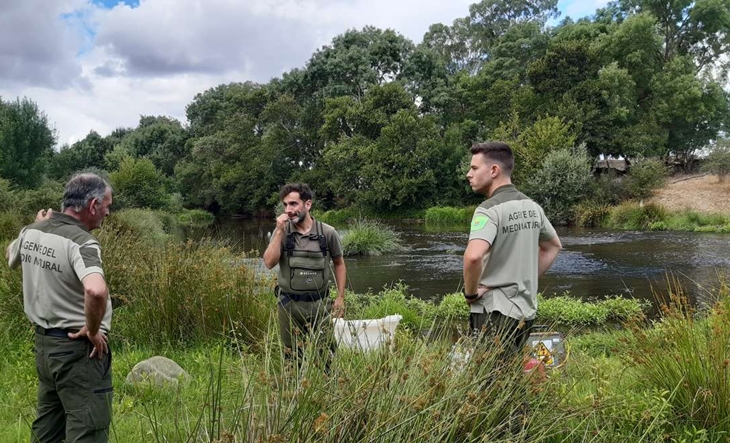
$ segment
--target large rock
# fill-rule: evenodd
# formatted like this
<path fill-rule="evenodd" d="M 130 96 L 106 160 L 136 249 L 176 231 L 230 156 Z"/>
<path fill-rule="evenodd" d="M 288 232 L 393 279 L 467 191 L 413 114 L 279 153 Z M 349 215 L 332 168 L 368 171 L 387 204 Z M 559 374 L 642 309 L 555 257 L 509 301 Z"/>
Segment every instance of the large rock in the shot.
<path fill-rule="evenodd" d="M 165 357 L 159 356 L 155 356 L 137 363 L 126 377 L 126 382 L 133 385 L 138 385 L 144 383 L 148 383 L 157 386 L 175 386 L 181 381 L 186 381 L 190 378 L 189 374 L 185 371 L 174 361 Z"/>

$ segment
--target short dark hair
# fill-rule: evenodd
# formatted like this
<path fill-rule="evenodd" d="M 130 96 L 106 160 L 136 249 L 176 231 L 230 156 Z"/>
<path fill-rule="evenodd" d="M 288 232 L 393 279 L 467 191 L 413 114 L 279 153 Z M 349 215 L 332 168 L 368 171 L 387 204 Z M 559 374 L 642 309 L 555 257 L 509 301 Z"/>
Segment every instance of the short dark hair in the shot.
<path fill-rule="evenodd" d="M 284 185 L 281 189 L 279 194 L 281 201 L 288 195 L 293 192 L 297 192 L 303 202 L 313 199 L 313 195 L 312 191 L 308 185 L 304 183 L 290 183 Z"/>
<path fill-rule="evenodd" d="M 487 142 L 476 143 L 471 146 L 470 151 L 472 155 L 481 154 L 483 155 L 485 159 L 499 164 L 504 172 L 509 176 L 514 168 L 514 156 L 512 151 L 508 144 L 500 141 L 491 141 Z"/>
<path fill-rule="evenodd" d="M 66 184 L 63 197 L 61 207 L 62 212 L 69 208 L 73 209 L 77 213 L 82 211 L 90 201 L 95 198 L 101 203 L 107 190 L 112 188 L 106 181 L 96 174 L 92 173 L 82 173 L 74 175 Z"/>

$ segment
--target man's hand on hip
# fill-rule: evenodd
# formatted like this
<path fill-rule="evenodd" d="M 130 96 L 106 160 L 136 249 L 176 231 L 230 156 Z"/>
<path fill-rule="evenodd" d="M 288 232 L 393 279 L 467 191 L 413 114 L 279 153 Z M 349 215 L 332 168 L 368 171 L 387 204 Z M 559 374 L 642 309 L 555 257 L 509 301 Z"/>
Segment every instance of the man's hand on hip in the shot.
<path fill-rule="evenodd" d="M 88 358 L 92 358 L 95 356 L 101 360 L 108 351 L 108 344 L 107 346 L 108 337 L 99 330 L 96 334 L 92 335 L 88 332 L 87 326 L 84 326 L 78 333 L 69 333 L 68 335 L 70 339 L 87 338 L 91 342 L 94 347 Z"/>

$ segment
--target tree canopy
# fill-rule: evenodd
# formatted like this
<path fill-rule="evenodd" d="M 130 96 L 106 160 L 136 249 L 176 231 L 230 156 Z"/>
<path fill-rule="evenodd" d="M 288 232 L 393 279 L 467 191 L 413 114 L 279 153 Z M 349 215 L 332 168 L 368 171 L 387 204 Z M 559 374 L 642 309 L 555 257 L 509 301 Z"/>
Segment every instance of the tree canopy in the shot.
<path fill-rule="evenodd" d="M 451 24 L 433 24 L 419 43 L 410 41 L 395 30 L 368 27 L 346 31 L 315 52 L 305 64 L 263 84 L 240 82 L 219 85 L 196 95 L 186 109 L 186 122 L 162 116 L 141 116 L 137 128 L 121 128 L 106 137 L 92 131 L 84 139 L 53 153 L 54 135 L 44 114 L 28 99 L 0 103 L 0 175 L 15 186 L 35 187 L 45 175 L 60 180 L 77 171 L 92 168 L 109 170 L 128 196 L 137 195 L 144 205 L 158 207 L 167 199 L 163 194 L 179 193 L 185 205 L 227 214 L 253 214 L 271 210 L 279 187 L 287 181 L 306 180 L 317 191 L 318 207 L 325 209 L 356 205 L 379 211 L 420 209 L 436 205 L 463 204 L 474 199 L 463 178 L 469 147 L 476 140 L 501 138 L 513 144 L 517 157 L 516 180 L 524 185 L 549 183 L 561 164 L 569 164 L 572 172 L 560 179 L 581 191 L 592 160 L 598 155 L 692 159 L 692 153 L 727 131 L 730 113 L 725 85 L 730 45 L 730 0 L 617 0 L 589 17 L 547 25 L 557 17 L 557 0 L 481 0 Z M 133 177 L 145 177 L 145 188 L 132 187 Z M 550 190 L 542 190 L 539 198 L 552 199 Z"/>

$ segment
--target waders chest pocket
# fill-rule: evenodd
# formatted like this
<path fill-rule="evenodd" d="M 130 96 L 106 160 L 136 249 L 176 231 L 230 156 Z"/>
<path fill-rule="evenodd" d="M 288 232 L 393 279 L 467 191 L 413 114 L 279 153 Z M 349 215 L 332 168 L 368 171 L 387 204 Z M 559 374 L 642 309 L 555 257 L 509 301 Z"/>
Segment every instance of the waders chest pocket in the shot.
<path fill-rule="evenodd" d="M 313 292 L 318 292 L 326 290 L 327 283 L 325 280 L 325 273 L 326 259 L 318 254 L 318 257 L 289 257 L 290 277 L 290 286 L 292 291 Z"/>

